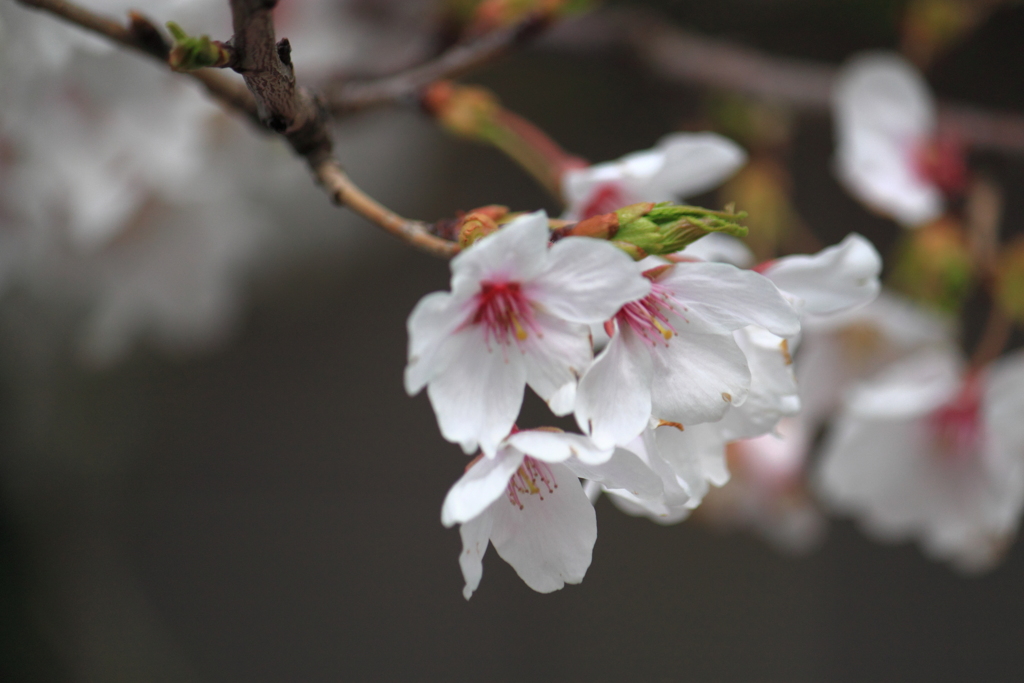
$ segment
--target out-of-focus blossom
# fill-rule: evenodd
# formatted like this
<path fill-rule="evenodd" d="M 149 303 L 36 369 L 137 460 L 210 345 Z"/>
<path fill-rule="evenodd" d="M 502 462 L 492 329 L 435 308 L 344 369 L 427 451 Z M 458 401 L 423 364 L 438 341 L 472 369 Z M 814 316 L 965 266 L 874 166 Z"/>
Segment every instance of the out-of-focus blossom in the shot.
<path fill-rule="evenodd" d="M 806 462 L 809 446 L 809 437 L 798 416 L 781 419 L 773 433 L 731 443 L 728 447 L 728 460 L 731 477 L 723 487 L 711 490 L 696 514 L 699 519 L 719 528 L 750 530 L 781 550 L 794 553 L 808 552 L 823 538 L 826 525 L 825 519 L 805 487 Z"/>
<path fill-rule="evenodd" d="M 735 143 L 715 133 L 675 133 L 663 137 L 653 149 L 631 153 L 617 160 L 566 171 L 562 178 L 562 191 L 567 206 L 565 218 L 574 220 L 611 212 L 624 206 L 642 202 L 676 201 L 712 189 L 735 173 L 746 162 L 746 153 Z"/>
<path fill-rule="evenodd" d="M 1009 356 L 981 371 L 965 374 L 957 355 L 943 351 L 923 351 L 887 369 L 883 375 L 852 390 L 826 447 L 818 474 L 818 487 L 824 500 L 837 510 L 857 517 L 868 534 L 887 541 L 917 540 L 928 555 L 947 560 L 966 572 L 989 569 L 999 558 L 1017 527 L 1024 499 L 1024 354 Z"/>
<path fill-rule="evenodd" d="M 855 383 L 872 377 L 891 364 L 923 349 L 932 348 L 950 349 L 954 347 L 953 332 L 949 321 L 890 292 L 884 290 L 872 303 L 864 307 L 822 318 L 808 318 L 803 322 L 801 343 L 795 367 L 803 407 L 801 417 L 808 429 L 813 430 L 838 409 L 843 395 Z"/>
<path fill-rule="evenodd" d="M 943 191 L 961 190 L 965 176 L 964 163 L 961 151 L 951 140 L 937 138 L 935 104 L 927 85 L 914 67 L 895 54 L 873 52 L 856 57 L 845 65 L 836 85 L 833 97 L 833 107 L 837 142 L 836 155 L 836 171 L 839 178 L 853 195 L 873 209 L 909 227 L 921 225 L 938 217 L 944 210 Z"/>
<path fill-rule="evenodd" d="M 610 342 L 580 380 L 575 412 L 579 427 L 601 446 L 628 442 L 641 433 L 651 419 L 691 425 L 720 419 L 730 405 L 743 403 L 750 388 L 750 374 L 745 355 L 733 338 L 732 332 L 753 323 L 783 336 L 795 336 L 799 330 L 798 317 L 773 284 L 758 273 L 719 263 L 685 262 L 645 271 L 653 286 L 648 296 L 627 304 L 613 316 Z"/>
<path fill-rule="evenodd" d="M 528 383 L 547 402 L 555 414 L 564 415 L 573 410 L 577 379 L 590 363 L 592 353 L 587 324 L 610 318 L 624 303 L 645 297 L 651 286 L 627 256 L 606 241 L 570 236 L 549 247 L 548 217 L 542 211 L 517 218 L 497 232 L 483 238 L 451 261 L 452 292 L 436 292 L 423 298 L 409 317 L 409 352 L 405 378 L 407 392 L 413 395 L 426 386 L 444 438 L 461 444 L 467 454 L 479 447 L 492 457 L 499 441 L 510 431 L 522 404 L 524 385 Z"/>
<path fill-rule="evenodd" d="M 621 450 L 598 449 L 584 437 L 552 431 L 526 430 L 511 435 L 500 444 L 493 458 L 478 457 L 449 491 L 442 508 L 442 521 L 445 526 L 459 524 L 463 545 L 460 562 L 465 581 L 464 596 L 469 599 L 478 586 L 482 576 L 482 561 L 489 542 L 531 589 L 544 593 L 560 589 L 567 583 L 580 583 L 589 565 L 597 533 L 595 511 L 579 482 L 578 475 L 600 480 L 611 486 L 632 491 L 635 495 L 652 497 L 660 494 L 660 482 L 635 455 Z"/>

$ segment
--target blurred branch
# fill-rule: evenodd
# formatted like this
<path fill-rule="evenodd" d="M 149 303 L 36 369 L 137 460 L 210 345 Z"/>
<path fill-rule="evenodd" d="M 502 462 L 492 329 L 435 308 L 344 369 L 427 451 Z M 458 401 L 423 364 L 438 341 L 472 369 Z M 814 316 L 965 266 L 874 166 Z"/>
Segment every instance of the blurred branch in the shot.
<path fill-rule="evenodd" d="M 719 39 L 699 35 L 674 27 L 665 19 L 647 11 L 622 9 L 599 11 L 559 25 L 547 37 L 544 44 L 550 48 L 575 51 L 626 47 L 655 74 L 666 80 L 731 91 L 814 111 L 828 111 L 831 106 L 831 93 L 839 68 L 829 64 L 770 55 L 762 51 Z M 939 106 L 939 126 L 972 147 L 1024 154 L 1024 116 L 1010 113 L 992 112 L 971 105 L 943 102 Z"/>
<path fill-rule="evenodd" d="M 337 79 L 325 87 L 328 106 L 336 114 L 342 114 L 374 106 L 395 103 L 414 98 L 429 85 L 437 81 L 457 78 L 498 59 L 519 46 L 529 41 L 550 24 L 552 18 L 546 13 L 533 14 L 513 25 L 491 31 L 470 42 L 456 45 L 432 60 L 392 75 L 370 80 L 352 80 L 345 82 Z"/>
<path fill-rule="evenodd" d="M 458 244 L 433 235 L 428 224 L 402 218 L 373 200 L 351 181 L 331 154 L 330 119 L 322 102 L 297 85 L 290 59 L 290 46 L 286 40 L 275 44 L 271 10 L 274 4 L 253 0 L 231 0 L 235 33 L 232 43 L 237 63 L 231 65 L 243 73 L 244 84 L 211 70 L 203 69 L 182 73 L 201 82 L 212 96 L 230 109 L 236 110 L 282 134 L 310 166 L 316 178 L 336 203 L 342 204 L 411 245 L 437 256 L 450 257 L 458 251 Z M 64 0 L 15 0 L 24 5 L 49 12 L 71 23 L 101 35 L 119 44 L 159 60 L 167 66 L 171 45 L 153 23 L 140 14 L 131 12 L 127 26 Z"/>

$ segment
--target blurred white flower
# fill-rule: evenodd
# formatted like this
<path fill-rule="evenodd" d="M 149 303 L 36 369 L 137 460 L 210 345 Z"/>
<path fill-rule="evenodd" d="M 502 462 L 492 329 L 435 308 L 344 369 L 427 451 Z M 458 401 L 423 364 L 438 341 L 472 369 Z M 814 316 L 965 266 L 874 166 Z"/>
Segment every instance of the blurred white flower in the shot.
<path fill-rule="evenodd" d="M 489 457 L 511 429 L 522 404 L 524 385 L 528 383 L 558 416 L 572 411 L 578 378 L 593 358 L 587 324 L 610 318 L 624 303 L 646 296 L 651 283 L 640 275 L 629 257 L 606 241 L 570 236 L 548 247 L 550 233 L 546 214 L 542 211 L 519 217 L 458 255 L 451 263 L 451 292 L 436 292 L 423 297 L 408 319 L 409 349 L 405 380 L 406 389 L 411 396 L 426 386 L 443 436 L 471 453 L 479 446 Z"/>
<path fill-rule="evenodd" d="M 958 356 L 946 350 L 924 350 L 894 365 L 874 380 L 855 387 L 847 397 L 843 412 L 825 447 L 817 480 L 821 496 L 833 509 L 855 516 L 870 535 L 889 542 L 916 539 L 930 556 L 946 560 L 965 571 L 981 571 L 995 565 L 1016 529 L 1024 503 L 1024 360 L 1022 353 L 1007 357 L 980 372 L 965 374 Z"/>
<path fill-rule="evenodd" d="M 963 181 L 963 161 L 961 153 L 951 141 L 937 139 L 935 103 L 927 85 L 918 70 L 896 54 L 873 52 L 854 57 L 844 66 L 833 93 L 833 108 L 837 146 L 835 162 L 836 173 L 849 192 L 873 209 L 909 227 L 917 226 L 937 218 L 944 210 L 943 189 L 956 190 Z"/>
<path fill-rule="evenodd" d="M 482 559 L 490 542 L 498 553 L 534 591 L 546 593 L 562 588 L 565 583 L 580 583 L 589 567 L 597 533 L 595 512 L 579 481 L 579 476 L 599 479 L 617 487 L 652 496 L 661 490 L 657 479 L 633 454 L 609 449 L 601 450 L 579 435 L 543 430 L 525 430 L 511 435 L 499 445 L 494 458 L 478 457 L 449 491 L 442 508 L 442 521 L 445 526 L 459 524 L 463 545 L 460 562 L 465 581 L 464 596 L 469 599 L 482 578 Z"/>
<path fill-rule="evenodd" d="M 641 202 L 675 201 L 713 189 L 734 174 L 746 161 L 746 153 L 735 142 L 714 133 L 675 133 L 663 137 L 653 149 L 631 153 L 618 160 L 567 171 L 562 178 L 563 195 L 567 206 L 564 218 L 576 220 L 614 211 L 624 206 Z"/>

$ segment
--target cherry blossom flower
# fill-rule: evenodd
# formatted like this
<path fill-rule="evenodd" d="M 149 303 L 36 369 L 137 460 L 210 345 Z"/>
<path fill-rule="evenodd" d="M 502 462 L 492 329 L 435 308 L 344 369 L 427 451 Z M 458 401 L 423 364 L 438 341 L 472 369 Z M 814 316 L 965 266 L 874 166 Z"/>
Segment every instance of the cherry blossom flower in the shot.
<path fill-rule="evenodd" d="M 562 178 L 563 195 L 567 206 L 565 219 L 576 220 L 614 211 L 624 206 L 641 202 L 675 201 L 710 190 L 729 178 L 746 162 L 746 154 L 735 142 L 714 133 L 675 133 L 663 137 L 653 149 L 631 153 L 617 160 L 566 171 Z"/>
<path fill-rule="evenodd" d="M 947 560 L 964 571 L 981 571 L 994 565 L 1017 527 L 1024 499 L 1024 354 L 1007 357 L 980 372 L 964 373 L 959 359 L 953 352 L 929 349 L 908 357 L 873 380 L 855 387 L 848 395 L 843 412 L 826 445 L 817 480 L 822 498 L 834 509 L 857 517 L 868 534 L 887 541 L 916 539 L 928 555 Z"/>
<path fill-rule="evenodd" d="M 833 106 L 837 140 L 836 172 L 840 180 L 853 195 L 873 209 L 911 228 L 938 218 L 944 209 L 943 191 L 955 191 L 963 188 L 965 173 L 962 153 L 951 140 L 937 138 L 935 103 L 926 83 L 914 67 L 896 54 L 873 52 L 854 57 L 843 69 L 834 91 Z"/>
<path fill-rule="evenodd" d="M 512 434 L 500 444 L 494 458 L 478 457 L 449 491 L 442 508 L 442 522 L 447 528 L 459 523 L 463 546 L 460 562 L 465 581 L 464 596 L 468 601 L 482 578 L 482 559 L 490 543 L 531 589 L 546 593 L 562 588 L 565 583 L 580 583 L 589 567 L 597 533 L 595 512 L 577 477 L 582 476 L 633 492 L 636 496 L 655 497 L 661 493 L 660 482 L 634 454 L 621 450 L 599 449 L 580 435 L 542 430 L 525 430 Z"/>
<path fill-rule="evenodd" d="M 405 383 L 410 396 L 426 387 L 443 436 L 471 453 L 479 446 L 489 456 L 493 456 L 498 442 L 510 431 L 522 402 L 524 387 L 527 382 L 558 416 L 570 413 L 573 407 L 577 380 L 591 361 L 592 353 L 587 324 L 610 318 L 624 303 L 644 297 L 652 285 L 637 271 L 632 260 L 609 243 L 589 238 L 569 237 L 548 248 L 548 220 L 543 211 L 519 217 L 494 234 L 485 237 L 451 261 L 452 292 L 436 292 L 423 298 L 410 315 L 408 326 L 410 341 Z"/>
<path fill-rule="evenodd" d="M 652 282 L 650 295 L 625 305 L 609 323 L 611 340 L 580 380 L 575 412 L 580 428 L 601 446 L 627 443 L 642 432 L 651 418 L 688 425 L 720 420 L 730 405 L 742 403 L 749 391 L 751 379 L 746 357 L 732 336 L 733 331 L 754 323 L 782 336 L 795 336 L 799 330 L 798 316 L 771 282 L 759 274 L 719 263 L 689 262 L 655 268 L 645 273 Z"/>

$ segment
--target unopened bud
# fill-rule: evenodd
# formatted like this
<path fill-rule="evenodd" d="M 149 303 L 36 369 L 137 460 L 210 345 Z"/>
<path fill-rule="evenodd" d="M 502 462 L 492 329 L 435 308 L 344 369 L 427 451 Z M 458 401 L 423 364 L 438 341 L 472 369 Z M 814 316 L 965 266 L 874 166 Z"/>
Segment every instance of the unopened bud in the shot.
<path fill-rule="evenodd" d="M 494 218 L 485 211 L 477 211 L 466 214 L 461 220 L 458 235 L 458 242 L 461 248 L 465 249 L 478 240 L 498 230 L 498 225 Z"/>
<path fill-rule="evenodd" d="M 500 110 L 500 105 L 496 97 L 485 89 L 467 86 L 458 86 L 448 81 L 440 81 L 430 86 L 424 93 L 421 100 L 425 109 L 435 116 L 440 123 L 452 133 L 473 139 L 479 139 L 483 134 L 485 126 L 494 119 L 496 112 Z"/>
<path fill-rule="evenodd" d="M 951 218 L 944 217 L 911 233 L 899 252 L 890 282 L 893 286 L 921 302 L 948 312 L 959 310 L 970 291 L 973 278 L 973 268 L 965 234 L 959 223 Z"/>
<path fill-rule="evenodd" d="M 167 27 L 174 39 L 174 44 L 168 57 L 168 62 L 171 68 L 177 71 L 188 71 L 208 67 L 222 68 L 231 65 L 233 54 L 229 47 L 219 41 L 213 41 L 206 35 L 195 37 L 189 36 L 180 26 L 173 22 L 168 22 Z"/>
<path fill-rule="evenodd" d="M 646 255 L 664 255 L 676 252 L 712 232 L 721 232 L 738 237 L 745 237 L 748 229 L 737 222 L 747 215 L 731 211 L 713 211 L 694 206 L 674 205 L 668 202 L 654 205 L 648 204 L 638 204 L 618 210 L 619 228 L 614 237 L 616 241 L 634 245 Z"/>
<path fill-rule="evenodd" d="M 568 232 L 568 236 L 582 236 L 608 240 L 614 237 L 618 230 L 619 224 L 619 216 L 615 213 L 609 213 L 590 217 L 579 222 Z"/>

